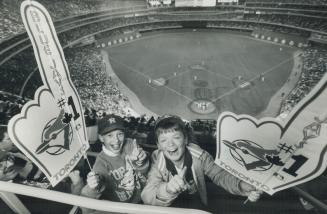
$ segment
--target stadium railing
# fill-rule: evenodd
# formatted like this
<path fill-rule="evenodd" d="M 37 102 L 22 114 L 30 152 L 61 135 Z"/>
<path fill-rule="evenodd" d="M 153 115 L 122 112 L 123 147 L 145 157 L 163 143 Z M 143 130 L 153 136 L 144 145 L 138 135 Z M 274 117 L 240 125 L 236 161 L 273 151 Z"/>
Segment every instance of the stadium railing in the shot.
<path fill-rule="evenodd" d="M 27 209 L 19 200 L 16 196 L 9 193 L 17 194 L 49 200 L 61 203 L 68 204 L 75 206 L 83 207 L 100 211 L 120 213 L 147 214 L 169 214 L 173 213 L 186 214 L 190 214 L 194 213 L 201 214 L 208 214 L 208 212 L 200 210 L 186 209 L 154 206 L 128 203 L 115 202 L 93 199 L 61 192 L 44 189 L 18 184 L 8 182 L 0 181 L 0 191 L 2 191 L 1 198 L 4 198 L 8 206 L 18 213 L 30 213 Z"/>
<path fill-rule="evenodd" d="M 298 187 L 293 187 L 292 190 L 298 194 L 300 196 L 301 196 L 309 202 L 315 207 L 322 211 L 327 212 L 327 204 L 316 198 L 312 196 L 312 195 Z"/>

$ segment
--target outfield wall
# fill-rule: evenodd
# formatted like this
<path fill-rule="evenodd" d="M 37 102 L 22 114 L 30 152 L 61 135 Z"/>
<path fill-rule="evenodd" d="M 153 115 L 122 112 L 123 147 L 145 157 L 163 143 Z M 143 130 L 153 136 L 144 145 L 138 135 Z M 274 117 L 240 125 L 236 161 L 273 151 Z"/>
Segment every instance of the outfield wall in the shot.
<path fill-rule="evenodd" d="M 252 32 L 252 36 L 258 39 L 260 39 L 282 44 L 287 45 L 299 47 L 306 47 L 308 43 L 308 39 L 307 38 L 298 36 L 292 35 L 276 32 L 264 30 L 255 30 Z"/>

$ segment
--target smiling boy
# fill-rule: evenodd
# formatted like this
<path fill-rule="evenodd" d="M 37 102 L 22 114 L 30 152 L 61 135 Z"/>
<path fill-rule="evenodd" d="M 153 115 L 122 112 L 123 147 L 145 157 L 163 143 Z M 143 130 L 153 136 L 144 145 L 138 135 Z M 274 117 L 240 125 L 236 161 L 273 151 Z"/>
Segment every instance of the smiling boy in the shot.
<path fill-rule="evenodd" d="M 140 194 L 146 181 L 146 173 L 148 172 L 149 162 L 146 154 L 141 147 L 138 146 L 135 140 L 130 139 L 125 136 L 125 129 L 124 120 L 120 117 L 112 114 L 106 116 L 98 121 L 98 129 L 99 139 L 103 144 L 101 153 L 97 157 L 93 169 L 88 175 L 87 184 L 82 191 L 82 195 L 94 198 L 99 198 L 113 201 L 124 202 L 138 203 L 141 201 Z"/>
<path fill-rule="evenodd" d="M 148 181 L 141 195 L 142 199 L 145 204 L 164 206 L 170 206 L 186 208 L 201 209 L 207 205 L 207 197 L 205 179 L 205 175 L 209 177 L 215 184 L 221 186 L 229 192 L 233 194 L 248 196 L 251 201 L 259 199 L 260 193 L 255 191 L 254 187 L 244 182 L 233 176 L 215 164 L 213 159 L 208 153 L 193 143 L 189 143 L 189 132 L 185 126 L 184 122 L 177 116 L 165 115 L 157 120 L 154 130 L 158 148 L 152 155 L 153 164 L 148 175 Z"/>

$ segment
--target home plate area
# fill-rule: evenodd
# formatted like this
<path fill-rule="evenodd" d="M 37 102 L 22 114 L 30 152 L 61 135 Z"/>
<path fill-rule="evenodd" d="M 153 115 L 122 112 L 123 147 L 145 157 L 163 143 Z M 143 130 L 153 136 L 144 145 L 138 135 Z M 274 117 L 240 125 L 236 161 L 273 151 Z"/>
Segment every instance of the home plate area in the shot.
<path fill-rule="evenodd" d="M 190 103 L 189 106 L 188 106 L 191 111 L 197 114 L 208 114 L 213 113 L 216 109 L 214 103 L 209 100 L 201 99 L 197 100 L 195 100 Z"/>

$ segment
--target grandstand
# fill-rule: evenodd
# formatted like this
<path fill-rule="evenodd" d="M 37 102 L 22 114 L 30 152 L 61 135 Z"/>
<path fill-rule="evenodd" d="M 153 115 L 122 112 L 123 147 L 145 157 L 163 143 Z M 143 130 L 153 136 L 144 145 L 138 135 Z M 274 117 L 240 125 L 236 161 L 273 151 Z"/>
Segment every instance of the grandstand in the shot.
<path fill-rule="evenodd" d="M 81 97 L 88 127 L 94 126 L 96 119 L 107 113 L 114 113 L 125 117 L 128 122 L 130 135 L 142 139 L 148 151 L 152 151 L 155 145 L 149 136 L 153 127 L 153 116 L 167 113 L 175 113 L 189 120 L 195 134 L 194 138 L 207 150 L 215 156 L 215 120 L 222 111 L 229 110 L 239 113 L 247 113 L 256 116 L 269 116 L 286 115 L 298 102 L 306 96 L 327 71 L 327 0 L 241 0 L 236 3 L 220 3 L 212 7 L 175 6 L 176 1 L 114 0 L 39 0 L 50 12 L 71 73 L 71 77 Z M 10 118 L 19 112 L 23 104 L 33 97 L 35 91 L 42 84 L 32 48 L 20 17 L 19 6 L 22 0 L 3 0 L 0 4 L 0 126 L 6 126 Z M 303 184 L 304 193 L 297 189 L 281 192 L 272 197 L 264 196 L 262 202 L 240 207 L 241 198 L 229 196 L 220 190 L 214 189 L 209 196 L 211 206 L 206 211 L 228 213 L 323 213 L 327 206 L 316 200 L 316 198 L 327 200 L 326 194 L 322 196 Z M 73 206 L 22 196 L 21 200 L 31 213 L 40 213 L 39 205 L 49 203 L 50 207 L 62 207 L 63 212 L 70 211 Z M 307 212 L 298 199 L 299 195 L 306 198 L 314 206 Z M 3 203 L 0 203 L 0 213 L 11 213 L 10 209 Z M 263 72 L 286 60 L 283 66 L 278 66 L 270 73 Z M 108 73 L 108 62 L 111 66 L 115 75 Z M 173 91 L 178 96 L 164 97 Z M 147 116 L 137 109 L 147 109 Z M 232 61 L 223 55 L 238 58 Z M 228 94 L 225 99 L 220 99 L 224 94 Z M 101 51 L 108 53 L 108 59 Z M 131 90 L 134 97 L 125 88 Z M 312 199 L 308 192 L 316 197 Z M 234 101 L 244 99 L 244 102 Z M 261 112 L 271 112 L 265 115 Z M 243 51 L 242 59 L 239 55 Z"/>

